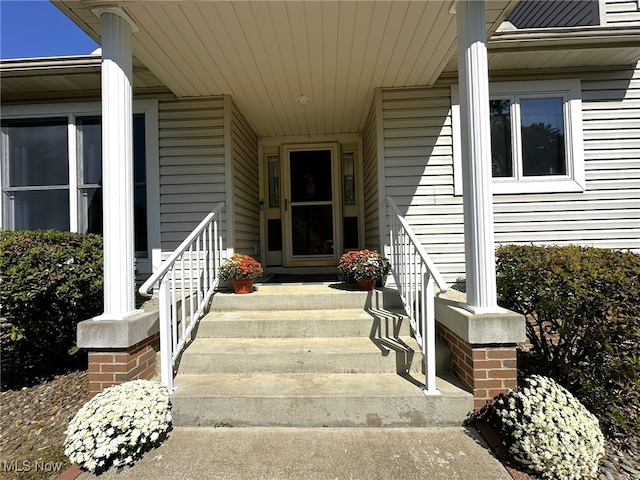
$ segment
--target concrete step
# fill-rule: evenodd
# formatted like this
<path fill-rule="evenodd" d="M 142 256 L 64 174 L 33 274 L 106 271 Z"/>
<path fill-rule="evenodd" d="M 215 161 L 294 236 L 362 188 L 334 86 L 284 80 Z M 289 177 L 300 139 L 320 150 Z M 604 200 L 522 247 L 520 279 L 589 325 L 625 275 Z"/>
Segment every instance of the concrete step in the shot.
<path fill-rule="evenodd" d="M 415 341 L 409 337 L 395 339 L 389 338 L 348 337 L 334 338 L 316 338 L 197 338 L 185 351 L 180 362 L 179 373 L 189 374 L 267 372 L 288 373 L 371 373 L 418 372 L 422 371 L 422 358 Z"/>
<path fill-rule="evenodd" d="M 197 334 L 198 338 L 267 338 L 340 337 L 375 336 L 394 337 L 402 335 L 410 336 L 409 322 L 403 314 L 388 310 L 374 309 L 367 311 L 360 309 L 339 309 L 337 310 L 225 311 L 210 312 L 201 320 Z"/>
<path fill-rule="evenodd" d="M 307 284 L 303 285 L 277 284 L 259 284 L 253 293 L 245 295 L 237 295 L 230 293 L 219 292 L 214 295 L 211 306 L 211 311 L 263 310 L 267 311 L 300 310 L 369 309 L 400 308 L 401 304 L 397 291 L 386 287 L 376 289 L 372 291 L 359 291 L 355 285 L 337 284 Z"/>
<path fill-rule="evenodd" d="M 456 386 L 453 378 L 437 378 L 437 386 L 442 396 L 425 396 L 420 389 L 421 382 L 417 376 L 391 374 L 338 374 L 298 373 L 292 374 L 244 373 L 245 374 L 177 375 L 176 380 L 177 391 L 172 396 L 173 422 L 175 426 L 269 426 L 302 427 L 322 426 L 335 427 L 413 427 L 459 425 L 473 408 L 473 395 Z"/>

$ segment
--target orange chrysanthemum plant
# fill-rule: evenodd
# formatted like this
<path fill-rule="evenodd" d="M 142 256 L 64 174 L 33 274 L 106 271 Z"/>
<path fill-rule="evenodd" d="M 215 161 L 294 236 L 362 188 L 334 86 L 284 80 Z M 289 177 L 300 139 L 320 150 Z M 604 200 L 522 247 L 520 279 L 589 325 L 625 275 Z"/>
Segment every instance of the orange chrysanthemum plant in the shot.
<path fill-rule="evenodd" d="M 227 280 L 231 279 L 242 280 L 254 279 L 263 275 L 263 269 L 261 264 L 250 256 L 238 253 L 233 255 L 230 259 L 223 263 L 220 267 L 220 278 L 223 280 Z"/>

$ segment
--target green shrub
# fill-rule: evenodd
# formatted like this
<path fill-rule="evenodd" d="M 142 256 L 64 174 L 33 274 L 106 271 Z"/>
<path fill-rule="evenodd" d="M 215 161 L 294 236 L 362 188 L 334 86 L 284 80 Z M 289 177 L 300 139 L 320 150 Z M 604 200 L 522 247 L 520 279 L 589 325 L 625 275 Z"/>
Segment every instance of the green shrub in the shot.
<path fill-rule="evenodd" d="M 640 445 L 640 416 L 636 405 L 640 404 L 640 255 L 628 252 L 573 246 L 502 246 L 497 251 L 498 298 L 500 305 L 523 314 L 528 317 L 527 336 L 539 361 L 539 373 L 551 377 L 574 393 L 589 410 L 597 415 L 607 436 L 613 439 L 635 438 Z"/>
<path fill-rule="evenodd" d="M 43 231 L 0 231 L 0 316 L 5 318 L 2 327 L 2 381 L 4 387 L 21 380 L 24 376 L 44 374 L 73 363 L 69 355 L 74 350 L 77 323 L 100 313 L 103 308 L 103 285 L 102 240 L 100 236 L 47 230 Z"/>
<path fill-rule="evenodd" d="M 526 468 L 544 479 L 555 480 L 580 480 L 592 476 L 597 472 L 599 461 L 605 454 L 604 440 L 597 418 L 588 411 L 573 395 L 550 378 L 535 375 L 522 380 L 518 388 L 498 397 L 495 403 L 488 406 L 480 415 L 497 429 L 513 457 Z"/>

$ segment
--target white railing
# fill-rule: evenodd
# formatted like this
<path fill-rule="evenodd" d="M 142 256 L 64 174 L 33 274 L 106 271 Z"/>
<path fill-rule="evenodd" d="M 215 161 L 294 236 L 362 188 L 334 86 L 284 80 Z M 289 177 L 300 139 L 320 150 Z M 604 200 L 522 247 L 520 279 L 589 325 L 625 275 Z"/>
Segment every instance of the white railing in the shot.
<path fill-rule="evenodd" d="M 159 284 L 159 312 L 161 380 L 173 392 L 174 367 L 178 358 L 191 339 L 191 334 L 200 319 L 205 315 L 208 304 L 218 284 L 219 267 L 223 259 L 223 251 L 221 215 L 225 205 L 223 201 L 215 207 L 139 289 L 140 293 L 147 296 Z"/>
<path fill-rule="evenodd" d="M 390 256 L 393 276 L 416 340 L 423 356 L 425 375 L 425 386 L 423 390 L 426 395 L 440 395 L 436 387 L 436 370 L 435 339 L 436 335 L 434 299 L 435 293 L 435 284 L 443 292 L 447 290 L 448 286 L 427 253 L 419 240 L 391 197 L 387 195 L 386 200 L 388 207 L 389 224 Z"/>

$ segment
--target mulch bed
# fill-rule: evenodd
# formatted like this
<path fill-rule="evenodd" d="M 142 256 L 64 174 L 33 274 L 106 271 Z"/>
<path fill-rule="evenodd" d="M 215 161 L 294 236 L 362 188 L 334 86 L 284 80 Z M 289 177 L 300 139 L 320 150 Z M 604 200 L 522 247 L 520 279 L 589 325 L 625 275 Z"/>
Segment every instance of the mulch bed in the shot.
<path fill-rule="evenodd" d="M 517 463 L 512 458 L 507 448 L 502 441 L 500 437 L 493 427 L 487 423 L 480 423 L 475 425 L 476 429 L 496 456 L 501 462 L 507 471 L 514 480 L 533 480 L 532 476 L 521 470 Z"/>

